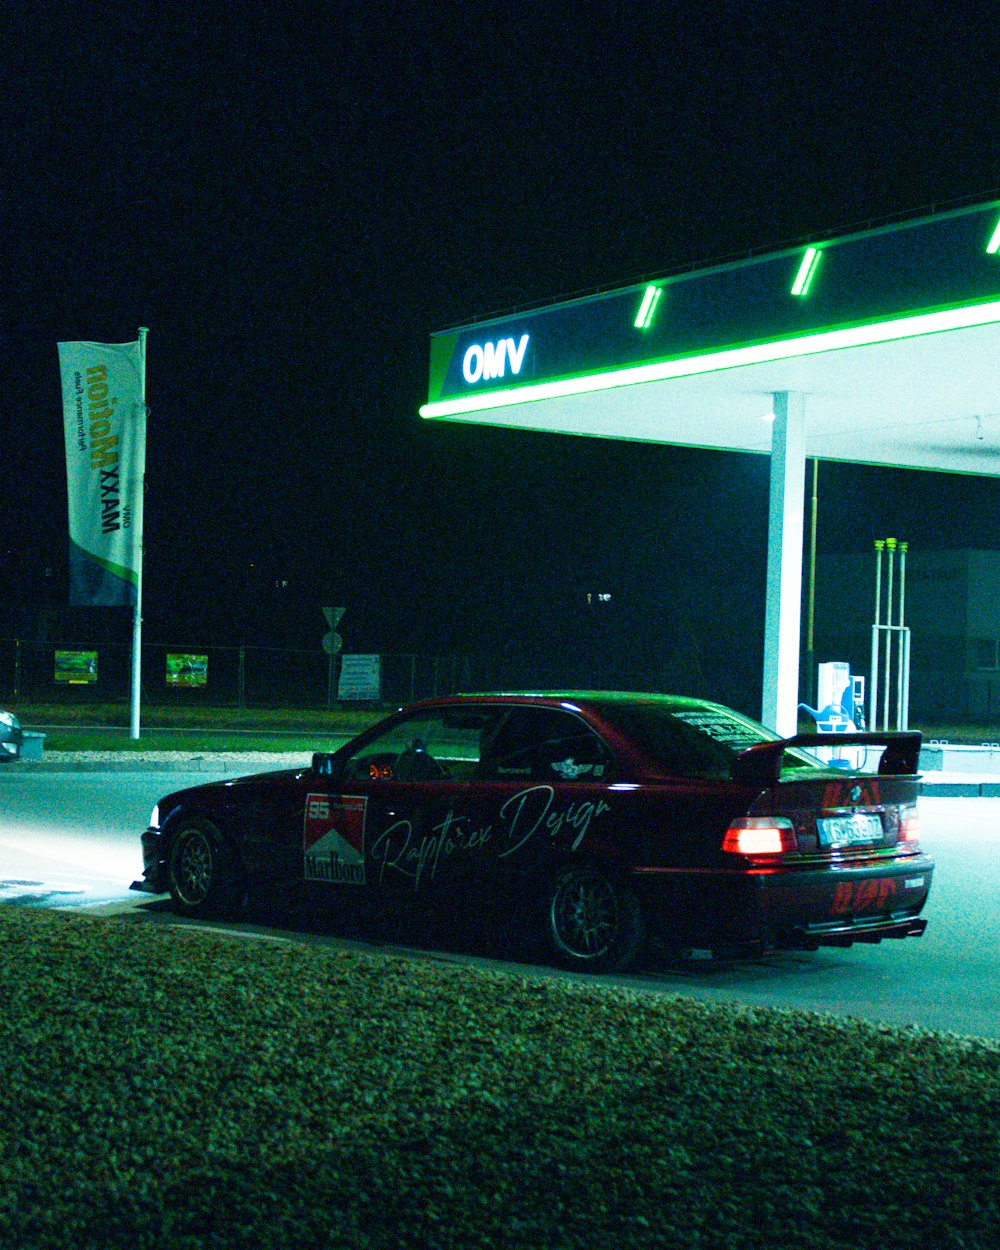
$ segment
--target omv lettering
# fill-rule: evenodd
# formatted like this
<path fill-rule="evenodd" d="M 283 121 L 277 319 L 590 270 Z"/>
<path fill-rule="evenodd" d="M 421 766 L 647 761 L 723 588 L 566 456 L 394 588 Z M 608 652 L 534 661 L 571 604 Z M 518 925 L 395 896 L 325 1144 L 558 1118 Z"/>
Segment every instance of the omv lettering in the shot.
<path fill-rule="evenodd" d="M 483 380 L 491 380 L 504 377 L 506 364 L 509 363 L 511 374 L 519 375 L 529 340 L 529 335 L 524 333 L 517 344 L 511 337 L 499 340 L 495 343 L 471 344 L 464 353 L 462 369 L 465 381 L 471 385 Z"/>

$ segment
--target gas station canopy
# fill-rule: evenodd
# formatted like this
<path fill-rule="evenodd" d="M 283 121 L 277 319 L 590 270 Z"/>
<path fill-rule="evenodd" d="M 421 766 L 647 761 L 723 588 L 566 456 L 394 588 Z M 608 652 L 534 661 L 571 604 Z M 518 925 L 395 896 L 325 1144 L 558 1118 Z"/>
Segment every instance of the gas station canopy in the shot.
<path fill-rule="evenodd" d="M 782 732 L 794 732 L 797 711 L 798 609 L 801 576 L 802 492 L 805 457 L 1000 476 L 1000 201 L 992 201 L 522 312 L 432 335 L 429 396 L 422 417 L 525 429 L 772 454 L 763 719 Z"/>

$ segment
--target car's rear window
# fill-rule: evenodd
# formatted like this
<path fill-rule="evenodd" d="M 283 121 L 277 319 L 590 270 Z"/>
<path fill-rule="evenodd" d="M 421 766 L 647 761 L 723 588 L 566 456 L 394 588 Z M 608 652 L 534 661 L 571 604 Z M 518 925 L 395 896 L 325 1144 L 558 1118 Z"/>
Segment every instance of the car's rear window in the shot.
<path fill-rule="evenodd" d="M 755 722 L 735 712 L 719 707 L 670 708 L 653 703 L 645 704 L 625 704 L 603 709 L 605 717 L 617 726 L 668 775 L 723 780 L 730 776 L 734 759 L 743 750 L 763 742 L 777 741 L 778 736 Z M 803 751 L 789 752 L 789 765 L 820 767 L 820 762 Z"/>

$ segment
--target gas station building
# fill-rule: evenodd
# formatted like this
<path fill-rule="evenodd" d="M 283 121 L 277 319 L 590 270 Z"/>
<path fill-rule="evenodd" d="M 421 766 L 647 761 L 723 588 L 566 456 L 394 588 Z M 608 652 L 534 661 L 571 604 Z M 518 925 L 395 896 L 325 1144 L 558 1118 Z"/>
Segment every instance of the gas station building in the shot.
<path fill-rule="evenodd" d="M 420 409 L 424 418 L 767 454 L 771 460 L 761 720 L 784 736 L 795 734 L 798 714 L 806 459 L 810 458 L 990 476 L 1000 476 L 1000 201 L 993 201 L 661 278 L 432 334 L 428 403 Z"/>

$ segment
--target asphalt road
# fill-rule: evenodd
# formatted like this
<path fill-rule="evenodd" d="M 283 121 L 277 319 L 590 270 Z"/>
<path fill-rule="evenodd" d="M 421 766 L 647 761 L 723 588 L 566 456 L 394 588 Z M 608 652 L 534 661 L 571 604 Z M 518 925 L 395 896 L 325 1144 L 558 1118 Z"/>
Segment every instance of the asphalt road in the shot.
<path fill-rule="evenodd" d="M 923 938 L 809 953 L 788 953 L 737 963 L 695 959 L 680 967 L 651 964 L 627 975 L 605 978 L 608 982 L 655 992 L 679 993 L 705 1000 L 806 1009 L 1000 1039 L 1000 798 L 923 798 L 921 802 L 924 847 L 934 856 L 938 867 L 926 915 L 930 922 Z M 212 772 L 33 772 L 4 768 L 0 773 L 0 905 L 82 908 L 92 914 L 169 924 L 183 924 L 158 900 L 129 891 L 128 884 L 142 872 L 138 838 L 157 799 L 168 791 L 213 778 Z M 342 938 L 259 923 L 216 925 L 239 939 L 345 944 Z M 413 951 L 425 957 L 512 968 L 536 977 L 569 975 L 549 970 L 501 964 L 483 957 L 437 951 Z"/>

